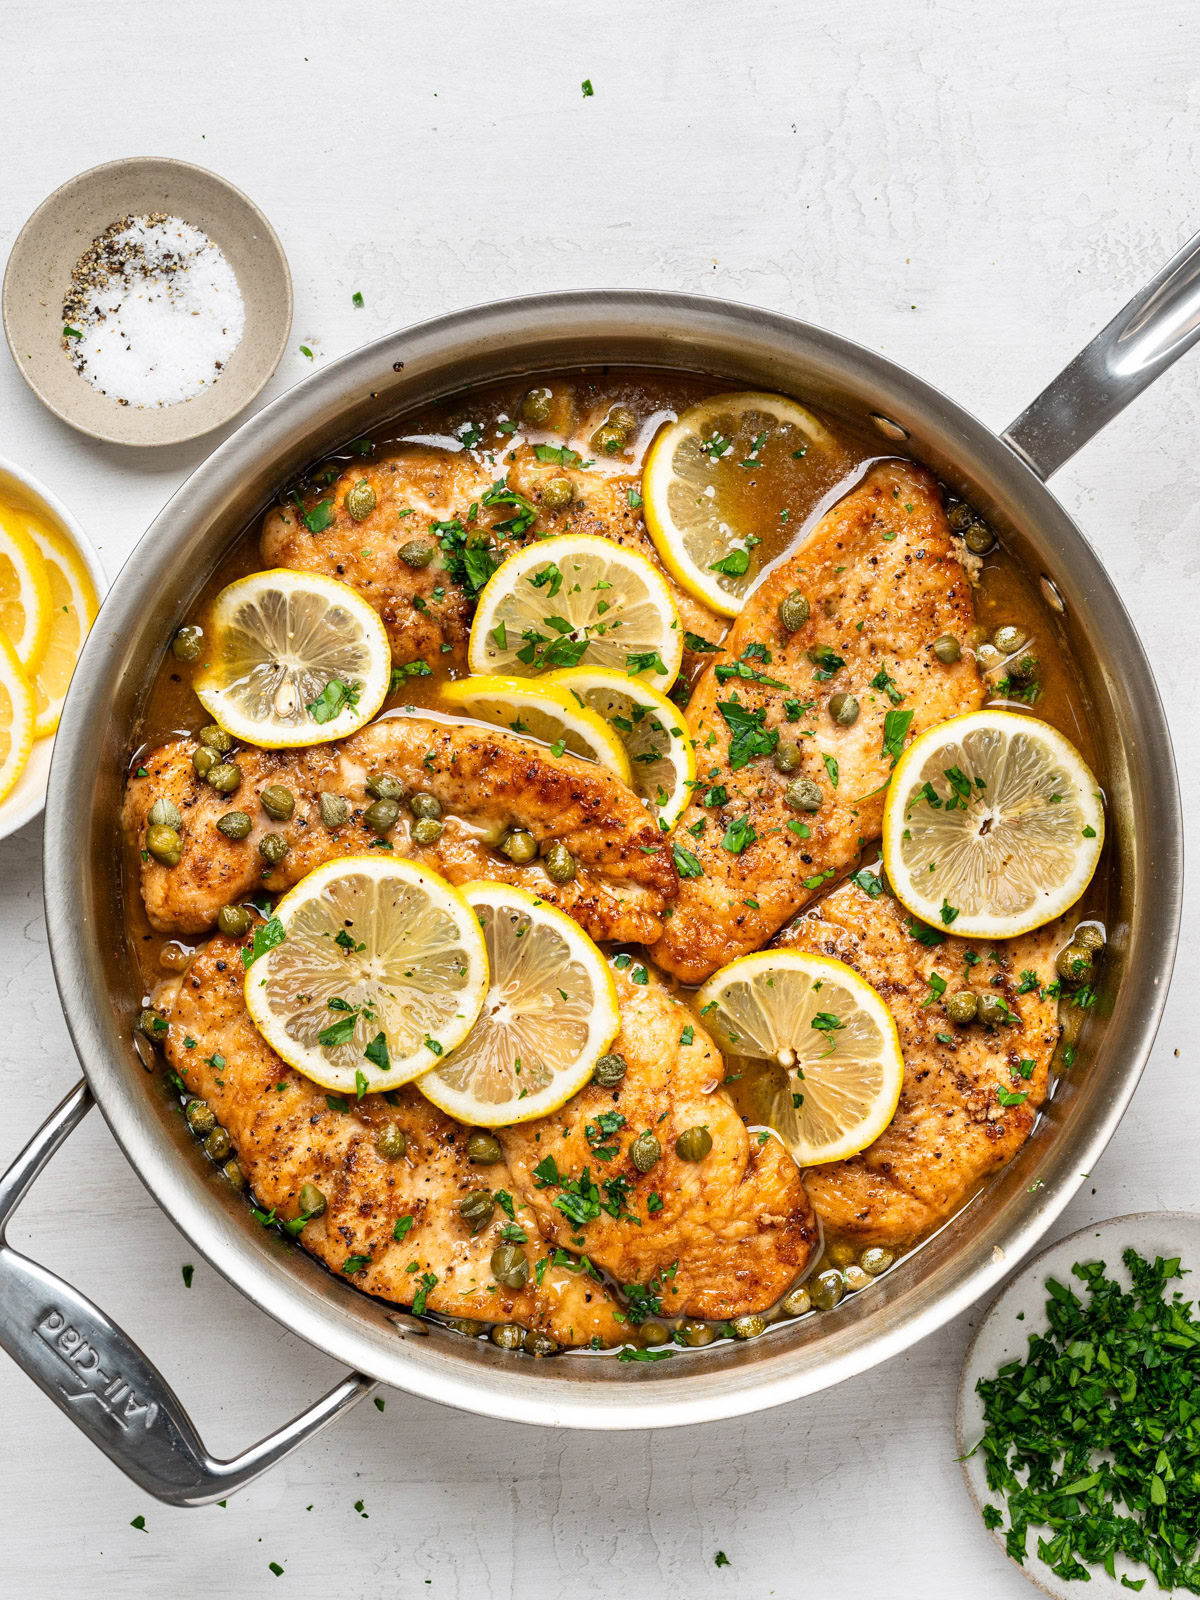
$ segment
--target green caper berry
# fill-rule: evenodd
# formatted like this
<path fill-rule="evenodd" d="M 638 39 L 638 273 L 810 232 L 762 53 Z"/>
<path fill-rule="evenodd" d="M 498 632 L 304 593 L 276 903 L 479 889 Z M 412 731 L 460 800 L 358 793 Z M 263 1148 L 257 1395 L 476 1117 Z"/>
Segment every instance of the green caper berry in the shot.
<path fill-rule="evenodd" d="M 436 551 L 433 546 L 422 540 L 414 539 L 407 542 L 398 549 L 398 559 L 412 569 L 423 569 L 433 561 Z"/>
<path fill-rule="evenodd" d="M 628 1067 L 624 1057 L 616 1053 L 607 1053 L 599 1058 L 593 1070 L 593 1082 L 604 1088 L 613 1088 L 625 1077 Z"/>
<path fill-rule="evenodd" d="M 215 1129 L 217 1122 L 216 1116 L 211 1107 L 202 1098 L 189 1101 L 185 1109 L 185 1118 L 189 1128 L 196 1137 L 205 1138 Z"/>
<path fill-rule="evenodd" d="M 812 1304 L 822 1310 L 831 1310 L 839 1304 L 845 1293 L 845 1286 L 841 1273 L 835 1270 L 829 1270 L 819 1274 L 808 1283 L 808 1288 Z"/>
<path fill-rule="evenodd" d="M 986 1025 L 995 1026 L 1014 1020 L 1004 1000 L 998 995 L 986 993 L 978 998 L 978 1019 Z"/>
<path fill-rule="evenodd" d="M 1093 974 L 1093 951 L 1074 941 L 1058 952 L 1055 961 L 1055 969 L 1061 979 L 1068 984 L 1079 984 L 1084 982 Z"/>
<path fill-rule="evenodd" d="M 638 1136 L 629 1147 L 629 1156 L 638 1172 L 646 1174 L 660 1161 L 662 1152 L 660 1142 L 648 1129 Z"/>
<path fill-rule="evenodd" d="M 946 999 L 944 1008 L 947 1019 L 959 1026 L 965 1026 L 975 1021 L 978 1010 L 978 996 L 972 991 L 968 989 L 958 991 Z"/>
<path fill-rule="evenodd" d="M 985 642 L 978 646 L 976 650 L 976 659 L 979 669 L 984 672 L 991 672 L 999 666 L 1003 658 L 1000 653 L 992 644 Z"/>
<path fill-rule="evenodd" d="M 262 808 L 273 821 L 288 821 L 295 812 L 295 797 L 291 790 L 282 785 L 269 785 L 262 792 L 259 797 Z"/>
<path fill-rule="evenodd" d="M 1037 675 L 1040 664 L 1038 658 L 1031 656 L 1025 656 L 1008 664 L 1008 676 L 1015 683 L 1023 686 L 1033 682 Z"/>
<path fill-rule="evenodd" d="M 690 1320 L 682 1323 L 680 1328 L 685 1344 L 692 1348 L 699 1348 L 712 1343 L 716 1336 L 715 1330 L 709 1325 L 700 1321 Z"/>
<path fill-rule="evenodd" d="M 830 1263 L 835 1267 L 841 1269 L 855 1261 L 857 1252 L 854 1246 L 846 1241 L 836 1241 L 827 1247 L 826 1254 Z"/>
<path fill-rule="evenodd" d="M 852 1264 L 845 1267 L 843 1276 L 847 1290 L 854 1292 L 861 1290 L 871 1283 L 872 1277 L 859 1264 Z"/>
<path fill-rule="evenodd" d="M 855 696 L 848 692 L 840 692 L 831 696 L 828 709 L 833 721 L 841 726 L 851 726 L 858 718 L 860 709 L 859 702 Z"/>
<path fill-rule="evenodd" d="M 486 1330 L 488 1324 L 477 1319 L 468 1318 L 446 1317 L 443 1325 L 454 1331 L 469 1337 L 477 1337 Z"/>
<path fill-rule="evenodd" d="M 565 884 L 573 881 L 576 875 L 576 865 L 575 858 L 563 843 L 559 841 L 554 843 L 547 852 L 544 861 L 545 872 L 555 884 Z"/>
<path fill-rule="evenodd" d="M 522 421 L 533 424 L 540 424 L 547 421 L 551 412 L 553 396 L 551 389 L 544 387 L 532 388 L 524 395 L 519 408 Z"/>
<path fill-rule="evenodd" d="M 524 1330 L 515 1324 L 497 1324 L 491 1329 L 490 1338 L 492 1343 L 503 1350 L 515 1350 L 520 1348 L 523 1342 Z"/>
<path fill-rule="evenodd" d="M 967 549 L 974 554 L 984 555 L 990 552 L 995 544 L 995 537 L 991 530 L 983 523 L 979 521 L 974 521 L 967 527 L 963 536 Z"/>
<path fill-rule="evenodd" d="M 439 820 L 442 815 L 442 808 L 440 803 L 434 795 L 420 792 L 413 795 L 409 801 L 410 810 L 415 818 L 420 819 Z"/>
<path fill-rule="evenodd" d="M 219 1162 L 224 1161 L 230 1154 L 232 1147 L 230 1138 L 226 1130 L 218 1125 L 213 1128 L 204 1140 L 205 1153 L 212 1159 Z"/>
<path fill-rule="evenodd" d="M 780 623 L 786 631 L 794 633 L 803 627 L 808 620 L 811 612 L 810 603 L 805 595 L 799 589 L 791 591 L 781 602 L 777 612 Z"/>
<path fill-rule="evenodd" d="M 611 456 L 620 452 L 625 444 L 625 435 L 617 428 L 604 424 L 595 431 L 590 440 L 591 448 L 597 453 Z"/>
<path fill-rule="evenodd" d="M 1022 648 L 1027 641 L 1027 635 L 1022 629 L 1014 625 L 1002 625 L 993 632 L 991 641 L 995 648 L 1005 655 L 1012 655 Z"/>
<path fill-rule="evenodd" d="M 271 867 L 281 864 L 290 852 L 290 844 L 282 834 L 274 833 L 267 833 L 258 841 L 258 851 L 263 860 Z"/>
<path fill-rule="evenodd" d="M 801 762 L 801 751 L 797 744 L 789 742 L 782 742 L 775 749 L 772 759 L 776 770 L 785 775 L 795 771 Z"/>
<path fill-rule="evenodd" d="M 563 509 L 572 503 L 574 496 L 573 485 L 568 478 L 560 476 L 548 479 L 542 486 L 542 503 L 549 510 Z"/>
<path fill-rule="evenodd" d="M 136 1027 L 149 1041 L 156 1042 L 167 1033 L 166 1023 L 159 1013 L 151 1009 L 145 1009 L 140 1012 Z"/>
<path fill-rule="evenodd" d="M 164 826 L 179 832 L 182 826 L 182 815 L 178 808 L 169 800 L 161 798 L 155 800 L 149 811 L 147 819 L 149 826 Z"/>
<path fill-rule="evenodd" d="M 344 797 L 327 792 L 322 792 L 319 797 L 319 810 L 322 824 L 331 830 L 346 823 L 349 815 L 349 804 Z"/>
<path fill-rule="evenodd" d="M 213 766 L 217 764 L 216 753 L 204 745 L 199 745 L 193 753 L 192 760 L 193 767 L 199 777 L 204 778 Z"/>
<path fill-rule="evenodd" d="M 363 478 L 357 482 L 347 493 L 344 500 L 346 510 L 355 522 L 361 522 L 373 512 L 377 503 L 376 490 Z"/>
<path fill-rule="evenodd" d="M 500 1143 L 494 1135 L 484 1132 L 475 1132 L 470 1135 L 467 1142 L 467 1157 L 473 1164 L 491 1165 L 501 1161 L 503 1152 Z"/>
<path fill-rule="evenodd" d="M 1105 947 L 1106 941 L 1104 930 L 1098 925 L 1085 923 L 1077 927 L 1072 939 L 1073 943 L 1095 954 Z"/>
<path fill-rule="evenodd" d="M 222 1174 L 230 1185 L 235 1191 L 240 1192 L 245 1189 L 246 1185 L 243 1171 L 237 1159 L 233 1158 L 227 1161 L 222 1167 Z"/>
<path fill-rule="evenodd" d="M 182 853 L 182 840 L 180 834 L 170 827 L 158 825 L 146 828 L 145 845 L 147 852 L 162 864 L 168 867 L 175 867 L 179 863 Z"/>
<path fill-rule="evenodd" d="M 217 923 L 219 931 L 226 936 L 237 939 L 243 938 L 250 930 L 253 921 L 252 914 L 242 906 L 226 905 L 218 911 Z"/>
<path fill-rule="evenodd" d="M 882 1274 L 891 1266 L 894 1260 L 894 1253 L 883 1247 L 871 1247 L 863 1251 L 859 1263 L 862 1269 L 873 1277 Z"/>
<path fill-rule="evenodd" d="M 694 1126 L 683 1131 L 675 1141 L 675 1152 L 679 1159 L 690 1162 L 699 1162 L 709 1154 L 713 1145 L 712 1137 L 707 1128 L 702 1126 Z"/>
<path fill-rule="evenodd" d="M 201 743 L 221 754 L 227 754 L 233 747 L 234 741 L 228 733 L 215 724 L 210 724 L 202 728 L 197 736 Z"/>
<path fill-rule="evenodd" d="M 375 1136 L 375 1148 L 378 1155 L 385 1160 L 395 1160 L 405 1155 L 407 1148 L 407 1139 L 403 1130 L 395 1122 L 387 1121 L 380 1125 Z"/>
<path fill-rule="evenodd" d="M 735 1337 L 740 1340 L 746 1340 L 760 1336 L 766 1331 L 767 1323 L 761 1315 L 755 1314 L 748 1314 L 733 1319 L 731 1325 Z"/>
<path fill-rule="evenodd" d="M 957 501 L 947 511 L 947 519 L 952 529 L 960 533 L 976 519 L 975 514 L 967 503 L 963 501 Z"/>
<path fill-rule="evenodd" d="M 406 798 L 407 790 L 405 784 L 391 773 L 372 773 L 365 785 L 366 793 L 374 799 L 401 802 Z"/>
<path fill-rule="evenodd" d="M 801 1286 L 784 1297 L 781 1303 L 781 1308 L 787 1316 L 801 1316 L 810 1311 L 812 1305 L 810 1293 L 807 1287 Z"/>
<path fill-rule="evenodd" d="M 252 830 L 252 820 L 247 813 L 235 810 L 224 814 L 217 820 L 216 827 L 224 836 L 232 840 L 244 840 Z"/>
<path fill-rule="evenodd" d="M 314 1218 L 325 1213 L 327 1206 L 327 1199 L 322 1190 L 311 1182 L 305 1182 L 301 1187 L 298 1197 L 298 1203 L 302 1213 Z"/>
<path fill-rule="evenodd" d="M 945 665 L 953 664 L 961 659 L 961 643 L 954 635 L 944 634 L 933 642 L 932 651 L 936 658 Z"/>
<path fill-rule="evenodd" d="M 544 1333 L 530 1329 L 525 1332 L 522 1343 L 524 1351 L 533 1356 L 542 1358 L 556 1354 L 560 1348 L 554 1340 Z"/>
<path fill-rule="evenodd" d="M 379 799 L 366 809 L 363 819 L 367 827 L 379 835 L 386 834 L 395 824 L 399 815 L 399 805 L 395 800 Z"/>
<path fill-rule="evenodd" d="M 176 660 L 183 662 L 190 662 L 196 660 L 200 654 L 203 646 L 203 630 L 197 625 L 184 625 L 175 632 L 171 642 L 171 651 Z"/>
<path fill-rule="evenodd" d="M 490 1259 L 490 1268 L 494 1279 L 503 1286 L 512 1290 L 519 1290 L 524 1287 L 529 1275 L 529 1263 L 522 1249 L 514 1243 L 506 1243 L 497 1247 L 492 1253 Z"/>
<path fill-rule="evenodd" d="M 637 427 L 637 417 L 631 408 L 623 404 L 617 404 L 612 407 L 607 420 L 609 425 L 628 435 Z"/>
<path fill-rule="evenodd" d="M 660 1346 L 668 1342 L 670 1336 L 667 1328 L 660 1323 L 654 1322 L 645 1322 L 638 1330 L 638 1337 L 640 1344 L 644 1347 L 655 1347 Z"/>
<path fill-rule="evenodd" d="M 820 809 L 822 802 L 822 795 L 819 785 L 811 778 L 802 778 L 789 783 L 784 795 L 784 803 L 790 810 L 813 813 Z"/>
<path fill-rule="evenodd" d="M 513 829 L 508 832 L 500 847 L 501 851 L 516 865 L 525 865 L 533 860 L 537 853 L 537 844 L 532 834 L 524 830 Z"/>
<path fill-rule="evenodd" d="M 444 824 L 432 818 L 422 818 L 415 822 L 412 828 L 412 838 L 415 843 L 425 846 L 431 845 L 437 842 L 444 831 Z"/>
<path fill-rule="evenodd" d="M 496 1202 L 492 1193 L 485 1189 L 476 1189 L 467 1194 L 459 1204 L 459 1211 L 464 1221 L 468 1223 L 473 1234 L 492 1220 L 496 1207 Z"/>
<path fill-rule="evenodd" d="M 242 780 L 242 774 L 239 764 L 232 762 L 221 762 L 210 766 L 205 776 L 206 781 L 216 790 L 221 793 L 231 793 L 236 791 Z"/>

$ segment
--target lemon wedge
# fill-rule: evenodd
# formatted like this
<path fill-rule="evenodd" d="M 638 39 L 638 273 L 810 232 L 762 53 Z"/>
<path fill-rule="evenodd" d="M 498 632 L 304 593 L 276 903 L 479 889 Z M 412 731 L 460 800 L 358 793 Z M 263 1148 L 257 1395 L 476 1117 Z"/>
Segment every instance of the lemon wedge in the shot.
<path fill-rule="evenodd" d="M 667 583 L 646 557 L 597 535 L 565 534 L 533 543 L 509 556 L 490 578 L 480 595 L 469 638 L 468 657 L 471 672 L 528 676 L 581 664 L 612 667 L 669 689 L 682 661 L 684 631 Z"/>
<path fill-rule="evenodd" d="M 491 982 L 478 1019 L 464 1041 L 441 1063 L 418 1079 L 417 1088 L 442 1111 L 468 1125 L 493 1126 L 528 1121 L 559 1108 L 589 1081 L 596 1063 L 618 1033 L 619 1017 L 615 982 L 600 951 L 572 919 L 521 889 L 503 883 L 477 882 L 465 885 L 461 892 L 477 915 L 486 943 Z"/>
<path fill-rule="evenodd" d="M 64 534 L 33 514 L 23 513 L 26 527 L 43 560 L 48 580 L 51 602 L 47 642 L 39 663 L 31 675 L 37 710 L 35 738 L 46 737 L 56 731 L 67 691 L 82 644 L 99 611 L 98 600 L 92 578 L 77 549 Z"/>
<path fill-rule="evenodd" d="M 546 682 L 571 696 L 575 704 L 603 718 L 623 745 L 630 777 L 625 780 L 657 818 L 663 831 L 673 830 L 689 800 L 696 775 L 696 751 L 682 712 L 659 690 L 640 679 L 632 679 L 625 673 L 605 668 L 579 667 L 557 671 Z"/>
<path fill-rule="evenodd" d="M 365 725 L 381 706 L 390 686 L 392 651 L 380 616 L 351 587 L 316 573 L 273 568 L 236 581 L 218 593 L 211 610 L 208 660 L 194 679 L 193 690 L 215 721 L 235 738 L 268 749 L 308 746 L 345 737 Z"/>
<path fill-rule="evenodd" d="M 52 601 L 50 585 L 44 562 L 21 513 L 0 505 L 0 627 L 8 637 L 26 675 L 35 670 L 44 653 L 49 635 Z"/>
<path fill-rule="evenodd" d="M 564 751 L 605 766 L 623 785 L 633 786 L 627 752 L 614 731 L 601 716 L 546 678 L 535 680 L 487 675 L 467 678 L 443 686 L 442 699 L 475 718 L 548 745 L 556 756 Z"/>
<path fill-rule="evenodd" d="M 0 631 L 0 801 L 10 792 L 20 777 L 29 757 L 35 735 L 36 711 L 34 692 L 15 650 L 4 631 Z"/>
<path fill-rule="evenodd" d="M 307 875 L 280 900 L 269 923 L 256 929 L 244 985 L 249 1015 L 268 1044 L 290 1065 L 326 1089 L 363 1093 L 395 1088 L 429 1070 L 468 1035 L 488 991 L 487 955 L 477 916 L 459 892 L 430 870 L 403 859 L 351 855 L 329 862 Z M 266 947 L 254 960 L 254 947 Z"/>
<path fill-rule="evenodd" d="M 770 1122 L 801 1167 L 848 1159 L 878 1138 L 893 1119 L 903 1083 L 904 1065 L 895 1022 L 881 995 L 848 966 L 834 959 L 790 950 L 767 950 L 740 958 L 719 970 L 695 996 L 704 1022 L 727 1054 L 771 1062 L 785 1075 L 785 1086 L 776 1097 Z"/>
<path fill-rule="evenodd" d="M 761 574 L 759 530 L 753 525 L 763 513 L 746 498 L 756 465 L 770 469 L 773 457 L 808 457 L 814 467 L 823 458 L 842 455 L 836 440 L 810 412 L 785 397 L 757 391 L 716 395 L 691 407 L 658 434 L 644 464 L 642 489 L 644 519 L 664 566 L 683 588 L 721 615 L 735 617 Z"/>
<path fill-rule="evenodd" d="M 1093 774 L 1072 744 L 1048 724 L 1033 717 L 997 710 L 983 710 L 940 723 L 917 738 L 899 761 L 889 787 L 883 819 L 883 862 L 896 895 L 913 915 L 938 928 L 973 938 L 1004 939 L 1025 933 L 1056 919 L 1080 897 L 1095 872 L 1105 835 L 1103 800 Z"/>

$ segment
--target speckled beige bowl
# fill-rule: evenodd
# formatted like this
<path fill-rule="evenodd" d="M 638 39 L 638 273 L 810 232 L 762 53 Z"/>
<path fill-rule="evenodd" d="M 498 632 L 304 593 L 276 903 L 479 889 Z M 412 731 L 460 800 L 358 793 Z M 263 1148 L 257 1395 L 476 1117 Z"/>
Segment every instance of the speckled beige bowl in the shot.
<path fill-rule="evenodd" d="M 292 284 L 284 252 L 266 217 L 235 186 L 195 165 L 165 158 L 129 158 L 98 166 L 77 176 L 51 194 L 27 221 L 12 249 L 2 286 L 3 329 L 18 370 L 41 401 L 61 419 L 92 438 L 135 446 L 175 444 L 198 437 L 232 419 L 250 403 L 274 373 L 285 348 L 292 321 Z M 127 216 L 155 212 L 178 216 L 205 232 L 222 249 L 236 274 L 245 306 L 245 329 L 241 340 L 214 386 L 196 398 L 158 409 L 126 407 L 94 390 L 75 370 L 62 344 L 63 301 L 74 266 L 92 241 L 113 223 Z"/>

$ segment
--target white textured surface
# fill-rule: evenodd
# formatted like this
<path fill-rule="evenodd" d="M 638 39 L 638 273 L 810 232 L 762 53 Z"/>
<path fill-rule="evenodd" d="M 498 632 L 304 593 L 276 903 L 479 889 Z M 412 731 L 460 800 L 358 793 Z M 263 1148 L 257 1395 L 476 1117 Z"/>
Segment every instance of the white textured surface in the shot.
<path fill-rule="evenodd" d="M 685 288 L 793 311 L 883 350 L 1002 426 L 1200 222 L 1195 207 L 1197 87 L 1189 0 L 1133 8 L 1116 0 L 924 0 L 888 9 L 854 0 L 662 0 L 573 6 L 226 0 L 181 8 L 144 0 L 0 0 L 7 70 L 0 105 L 0 255 L 41 198 L 76 171 L 123 154 L 172 154 L 219 170 L 263 206 L 285 243 L 297 286 L 294 339 L 266 399 L 306 374 L 305 342 L 321 362 L 400 323 L 499 295 L 590 284 Z M 397 1394 L 358 1411 L 227 1508 L 169 1513 L 133 1490 L 8 1362 L 0 1359 L 0 1590 L 12 1600 L 73 1596 L 515 1597 L 644 1593 L 740 1597 L 857 1595 L 998 1600 L 1028 1592 L 975 1522 L 952 1455 L 955 1384 L 968 1317 L 893 1364 L 813 1400 L 744 1421 L 647 1436 L 561 1436 L 449 1414 Z M 14 1239 L 98 1299 L 157 1357 L 218 1452 L 235 1449 L 296 1410 L 337 1376 L 333 1366 L 256 1313 L 203 1264 L 186 1292 L 178 1267 L 193 1256 L 93 1117 L 23 1206 Z M 1186 802 L 1196 817 L 1195 616 L 1200 596 L 1196 355 L 1176 368 L 1061 474 L 1056 487 L 1106 559 L 1143 633 L 1173 720 Z M 4 1025 L 0 1161 L 11 1156 L 77 1075 L 52 983 L 40 903 L 39 827 L 0 844 L 0 980 Z M 63 495 L 114 570 L 168 495 L 217 440 L 146 455 L 83 441 L 43 411 L 0 355 L 0 446 Z M 1196 1106 L 1184 976 L 1133 1108 L 1059 1231 L 1124 1210 L 1195 1207 Z M 1183 936 L 1186 967 L 1200 934 L 1193 900 Z"/>

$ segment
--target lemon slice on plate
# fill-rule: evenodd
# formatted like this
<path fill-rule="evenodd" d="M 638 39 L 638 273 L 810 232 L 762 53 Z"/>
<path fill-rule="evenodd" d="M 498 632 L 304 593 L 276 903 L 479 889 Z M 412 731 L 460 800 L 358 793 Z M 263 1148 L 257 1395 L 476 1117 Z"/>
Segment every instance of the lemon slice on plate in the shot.
<path fill-rule="evenodd" d="M 10 792 L 26 766 L 35 736 L 36 708 L 34 692 L 13 646 L 4 632 L 0 629 L 0 800 Z"/>
<path fill-rule="evenodd" d="M 37 704 L 36 739 L 55 733 L 81 646 L 98 612 L 98 600 L 92 579 L 78 551 L 66 536 L 39 518 L 25 512 L 25 525 L 43 560 L 48 579 L 51 601 L 47 642 L 40 660 L 31 677 Z"/>
<path fill-rule="evenodd" d="M 1080 897 L 1096 869 L 1105 834 L 1103 801 L 1093 774 L 1072 744 L 1048 724 L 1033 717 L 997 710 L 983 710 L 946 721 L 919 736 L 900 759 L 890 784 L 883 819 L 883 853 L 887 875 L 900 901 L 917 917 L 938 928 L 973 938 L 1008 939 L 1053 921 Z"/>
<path fill-rule="evenodd" d="M 469 639 L 468 656 L 471 672 L 528 676 L 579 664 L 614 667 L 668 689 L 681 665 L 684 632 L 667 583 L 647 558 L 597 535 L 566 534 L 535 542 L 509 556 L 489 579 L 480 596 Z"/>
<path fill-rule="evenodd" d="M 665 567 L 682 587 L 723 616 L 736 616 L 761 572 L 759 523 L 764 513 L 752 497 L 756 466 L 771 474 L 779 463 L 794 456 L 817 468 L 832 457 L 841 458 L 843 452 L 835 439 L 812 414 L 786 397 L 760 392 L 737 392 L 715 396 L 692 407 L 657 435 L 644 465 L 642 488 L 645 522 Z"/>
<path fill-rule="evenodd" d="M 535 680 L 487 675 L 462 679 L 444 686 L 441 698 L 468 715 L 549 745 L 554 754 L 569 753 L 602 765 L 627 786 L 632 786 L 629 760 L 619 737 L 603 718 L 546 678 Z"/>
<path fill-rule="evenodd" d="M 767 950 L 739 958 L 720 970 L 699 990 L 696 999 L 705 1024 L 727 1054 L 774 1063 L 783 1080 L 769 1120 L 801 1167 L 848 1159 L 878 1138 L 892 1121 L 902 1088 L 904 1065 L 895 1023 L 881 995 L 848 966 L 834 959 L 789 950 Z"/>
<path fill-rule="evenodd" d="M 193 681 L 194 691 L 214 720 L 235 738 L 268 749 L 306 746 L 341 738 L 358 730 L 375 715 L 389 690 L 392 652 L 380 616 L 350 587 L 320 574 L 272 568 L 236 581 L 221 591 L 212 603 L 207 660 Z"/>
<path fill-rule="evenodd" d="M 393 1089 L 429 1070 L 468 1035 L 488 990 L 487 956 L 477 916 L 459 892 L 434 873 L 410 861 L 353 855 L 332 861 L 308 874 L 279 901 L 271 921 L 255 930 L 255 945 L 269 947 L 246 969 L 245 996 L 251 1018 L 266 1041 L 288 1064 L 325 1088 L 361 1093 Z"/>
<path fill-rule="evenodd" d="M 556 689 L 569 693 L 574 703 L 603 718 L 623 744 L 631 776 L 625 780 L 657 817 L 664 831 L 672 830 L 687 805 L 696 775 L 695 747 L 682 714 L 662 692 L 640 679 L 631 679 L 626 673 L 604 668 L 580 667 L 557 671 L 546 681 Z"/>
<path fill-rule="evenodd" d="M 37 667 L 45 650 L 49 634 L 52 601 L 50 585 L 44 562 L 22 515 L 0 506 L 0 626 L 12 644 L 22 668 L 27 675 Z"/>
<path fill-rule="evenodd" d="M 600 951 L 573 920 L 525 891 L 510 885 L 483 881 L 465 885 L 461 892 L 478 918 L 486 944 L 491 983 L 478 1018 L 464 1042 L 416 1083 L 421 1092 L 445 1113 L 469 1125 L 494 1126 L 528 1121 L 559 1108 L 589 1081 L 596 1063 L 619 1031 L 619 1013 L 614 979 Z"/>

